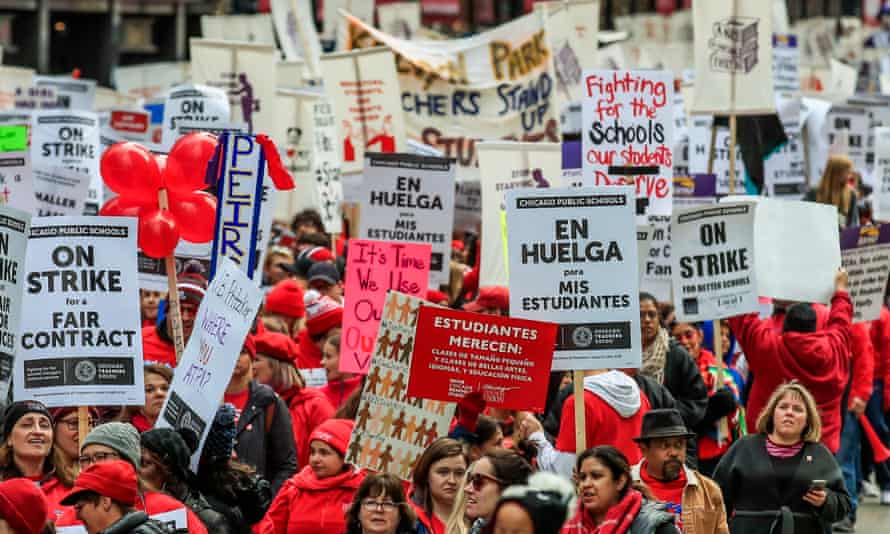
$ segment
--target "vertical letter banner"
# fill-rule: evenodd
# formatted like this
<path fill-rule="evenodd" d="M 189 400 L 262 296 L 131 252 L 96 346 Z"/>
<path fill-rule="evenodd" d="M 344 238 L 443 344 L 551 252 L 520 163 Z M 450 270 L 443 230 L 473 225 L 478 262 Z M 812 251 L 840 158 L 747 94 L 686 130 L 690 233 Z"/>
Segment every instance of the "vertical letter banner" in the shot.
<path fill-rule="evenodd" d="M 874 169 L 872 173 L 873 195 L 874 220 L 890 220 L 890 127 L 879 127 L 874 129 L 875 146 Z"/>
<path fill-rule="evenodd" d="M 491 286 L 509 286 L 507 255 L 507 229 L 505 191 L 516 188 L 562 187 L 562 146 L 556 143 L 481 142 L 477 146 L 479 153 L 479 162 L 481 182 L 482 208 L 480 287 Z"/>
<path fill-rule="evenodd" d="M 34 181 L 30 178 L 33 174 L 28 144 L 29 138 L 29 126 L 25 124 L 0 125 L 0 199 L 2 203 L 30 214 L 35 214 L 35 204 Z"/>
<path fill-rule="evenodd" d="M 449 283 L 452 233 L 454 212 L 454 170 L 453 161 L 448 159 L 408 154 L 387 154 L 367 153 L 362 185 L 359 234 L 361 238 L 388 241 L 429 243 L 432 247 L 428 287 L 436 289 Z"/>
<path fill-rule="evenodd" d="M 31 214 L 0 205 L 0 398 L 7 399 L 9 390 L 17 348 L 22 307 L 22 296 L 24 280 L 24 267 L 31 218 Z"/>
<path fill-rule="evenodd" d="M 421 306 L 425 305 L 421 299 L 390 290 L 386 296 L 377 340 L 355 420 L 355 426 L 347 448 L 346 461 L 362 468 L 391 473 L 405 480 L 410 479 L 411 471 L 418 457 L 437 439 L 446 435 L 454 413 L 455 404 L 451 402 L 427 400 L 407 395 L 418 312 Z"/>
<path fill-rule="evenodd" d="M 191 75 L 193 82 L 223 89 L 229 96 L 231 121 L 246 123 L 249 133 L 257 133 L 271 130 L 276 120 L 276 111 L 273 106 L 276 85 L 275 64 L 278 57 L 276 46 L 241 42 L 217 41 L 191 38 L 190 43 L 191 65 Z"/>
<path fill-rule="evenodd" d="M 384 48 L 324 55 L 321 62 L 325 91 L 331 99 L 339 128 L 343 173 L 359 173 L 362 169 L 365 150 L 387 153 L 392 152 L 404 152 L 406 135 L 403 111 L 398 99 L 401 93 L 396 75 L 395 64 L 392 52 Z"/>
<path fill-rule="evenodd" d="M 773 89 L 771 0 L 728 0 L 719 2 L 697 2 L 693 5 L 694 27 L 695 74 L 694 97 L 691 109 L 693 113 L 708 114 L 768 114 L 776 108 Z"/>
<path fill-rule="evenodd" d="M 552 100 L 555 92 L 552 56 L 545 33 L 543 16 L 541 12 L 530 14 L 469 38 L 421 43 L 397 39 L 347 15 L 351 25 L 352 48 L 386 45 L 395 53 L 400 85 L 401 104 L 409 137 L 440 149 L 446 157 L 458 159 L 460 179 L 474 177 L 476 162 L 475 139 L 509 139 L 521 141 L 560 141 L 559 112 Z M 582 55 L 592 53 L 584 47 Z"/>
<path fill-rule="evenodd" d="M 194 330 L 185 348 L 156 427 L 188 428 L 194 431 L 200 439 L 198 448 L 191 457 L 191 468 L 195 472 L 212 422 L 241 351 L 245 337 L 251 327 L 262 300 L 262 293 L 251 280 L 246 278 L 240 268 L 228 260 L 222 260 L 217 273 L 210 285 L 197 313 Z"/>
<path fill-rule="evenodd" d="M 854 322 L 872 321 L 879 318 L 890 271 L 890 225 L 849 227 L 841 233 L 840 240 L 843 267 L 848 271 L 850 297 L 853 303 Z"/>
<path fill-rule="evenodd" d="M 429 267 L 430 249 L 429 244 L 401 243 L 351 239 L 349 243 L 345 281 L 345 297 L 340 354 L 340 369 L 345 372 L 367 374 L 388 290 L 396 291 L 421 298 L 425 297 L 430 271 Z M 394 354 L 403 351 L 402 356 L 411 354 L 411 347 L 393 339 L 380 344 L 384 352 L 392 348 Z"/>
<path fill-rule="evenodd" d="M 222 89 L 205 85 L 189 84 L 183 84 L 170 89 L 166 96 L 164 106 L 164 114 L 161 144 L 163 151 L 168 151 L 182 134 L 180 127 L 182 122 L 198 123 L 204 126 L 213 126 L 231 122 L 230 107 L 227 95 Z"/>
<path fill-rule="evenodd" d="M 754 218 L 756 205 L 752 203 L 728 203 L 715 206 L 699 207 L 673 212 L 671 224 L 674 247 L 672 252 L 673 290 L 675 310 L 679 319 L 688 322 L 717 319 L 758 311 L 757 281 L 754 269 Z"/>
<path fill-rule="evenodd" d="M 627 183 L 635 185 L 637 196 L 637 215 L 669 215 L 672 209 L 671 190 L 673 171 L 673 129 L 674 125 L 673 92 L 673 75 L 667 71 L 611 71 L 590 71 L 585 73 L 585 99 L 583 105 L 583 163 L 585 185 L 595 186 Z"/>
<path fill-rule="evenodd" d="M 103 182 L 99 171 L 100 143 L 100 129 L 97 115 L 91 111 L 61 110 L 36 112 L 32 117 L 32 166 L 36 169 L 44 169 L 61 166 L 71 168 L 88 176 L 90 180 L 89 190 L 84 214 L 96 214 L 103 201 Z"/>
<path fill-rule="evenodd" d="M 442 308 L 422 306 L 418 317 L 417 329 L 424 334 L 416 340 L 407 395 L 443 401 L 457 401 L 473 391 L 479 391 L 491 407 L 540 413 L 544 410 L 557 326 L 551 323 L 463 312 Z"/>
<path fill-rule="evenodd" d="M 552 370 L 581 370 L 605 368 L 638 368 L 641 364 L 641 348 L 639 318 L 639 289 L 634 200 L 633 188 L 625 186 L 610 186 L 595 188 L 547 189 L 528 189 L 508 191 L 506 195 L 511 278 L 510 291 L 510 316 L 554 322 L 559 324 Z"/>
<path fill-rule="evenodd" d="M 35 399 L 50 407 L 100 405 L 137 405 L 144 402 L 142 345 L 136 260 L 137 222 L 133 217 L 46 217 L 32 220 L 26 260 L 26 285 L 23 302 L 19 353 L 15 363 L 15 400 Z"/>

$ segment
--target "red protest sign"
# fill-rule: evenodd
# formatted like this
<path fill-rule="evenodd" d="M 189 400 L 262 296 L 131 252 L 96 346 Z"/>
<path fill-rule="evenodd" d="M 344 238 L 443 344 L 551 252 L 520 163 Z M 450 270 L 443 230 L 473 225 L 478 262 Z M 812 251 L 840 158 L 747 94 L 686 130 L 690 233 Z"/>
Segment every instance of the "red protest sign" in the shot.
<path fill-rule="evenodd" d="M 557 328 L 555 324 L 497 316 L 478 314 L 425 306 L 419 313 L 407 395 L 435 400 L 454 401 L 473 391 L 481 391 L 490 407 L 541 412 L 544 408 Z"/>

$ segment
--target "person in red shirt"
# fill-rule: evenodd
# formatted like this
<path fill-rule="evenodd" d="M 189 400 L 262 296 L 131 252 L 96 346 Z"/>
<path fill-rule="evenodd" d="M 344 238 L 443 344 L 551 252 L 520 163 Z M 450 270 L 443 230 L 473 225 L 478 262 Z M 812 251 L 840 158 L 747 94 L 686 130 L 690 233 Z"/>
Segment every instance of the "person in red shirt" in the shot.
<path fill-rule="evenodd" d="M 890 444 L 890 425 L 885 414 L 890 413 L 890 311 L 886 306 L 882 306 L 879 319 L 872 322 L 870 332 L 871 341 L 874 349 L 873 390 L 866 407 L 865 414 L 879 438 L 885 444 Z M 881 491 L 880 500 L 881 504 L 890 505 L 890 460 L 873 465 L 876 479 Z"/>
<path fill-rule="evenodd" d="M 154 325 L 156 322 L 162 295 L 162 292 L 143 289 L 140 289 L 140 308 L 143 327 Z"/>
<path fill-rule="evenodd" d="M 304 292 L 297 281 L 293 279 L 287 279 L 276 284 L 266 295 L 265 303 L 260 315 L 264 317 L 273 317 L 282 321 L 287 328 L 288 334 L 295 337 L 298 332 L 302 329 L 305 316 Z"/>
<path fill-rule="evenodd" d="M 172 331 L 172 320 L 169 315 L 169 303 L 167 298 L 160 306 L 156 324 L 142 328 L 143 354 L 145 365 L 165 365 L 172 368 L 176 368 L 177 362 Z M 208 285 L 207 279 L 201 274 L 192 272 L 185 272 L 178 276 L 177 285 L 177 290 L 179 294 L 181 319 L 183 332 L 183 341 L 186 345 L 193 329 L 198 308 L 206 292 Z"/>
<path fill-rule="evenodd" d="M 357 375 L 341 372 L 339 368 L 341 335 L 335 334 L 328 338 L 324 345 L 321 362 L 326 372 L 327 384 L 319 389 L 336 409 L 343 405 L 353 392 L 361 387 L 363 375 Z"/>
<path fill-rule="evenodd" d="M 17 534 L 37 534 L 54 531 L 46 520 L 48 504 L 45 496 L 33 482 L 24 478 L 15 478 L 0 483 L 0 532 L 13 532 Z"/>
<path fill-rule="evenodd" d="M 145 405 L 124 407 L 118 420 L 128 422 L 136 428 L 138 432 L 142 433 L 154 427 L 168 393 L 173 376 L 173 370 L 169 367 L 162 365 L 145 365 L 144 370 L 144 381 Z"/>
<path fill-rule="evenodd" d="M 327 338 L 335 333 L 339 333 L 341 327 L 343 314 L 343 305 L 327 296 L 321 295 L 317 290 L 308 290 L 303 297 L 306 311 L 306 325 L 298 334 L 297 339 L 300 351 L 300 356 L 298 362 L 298 369 L 322 368 L 321 358 L 324 345 Z"/>

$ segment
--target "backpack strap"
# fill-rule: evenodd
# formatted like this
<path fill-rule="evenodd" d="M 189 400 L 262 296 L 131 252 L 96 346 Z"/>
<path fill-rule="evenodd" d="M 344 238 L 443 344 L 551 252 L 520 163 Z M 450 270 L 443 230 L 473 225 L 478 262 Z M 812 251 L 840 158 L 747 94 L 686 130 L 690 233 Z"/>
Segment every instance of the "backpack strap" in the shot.
<path fill-rule="evenodd" d="M 270 432 L 273 421 L 275 415 L 276 405 L 276 399 L 266 406 L 265 413 L 265 433 L 267 434 Z"/>

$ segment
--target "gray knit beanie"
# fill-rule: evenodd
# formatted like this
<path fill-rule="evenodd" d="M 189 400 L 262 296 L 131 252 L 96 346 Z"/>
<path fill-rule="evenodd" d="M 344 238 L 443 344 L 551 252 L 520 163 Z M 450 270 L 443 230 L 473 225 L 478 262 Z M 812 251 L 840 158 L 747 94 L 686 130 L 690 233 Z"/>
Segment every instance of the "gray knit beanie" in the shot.
<path fill-rule="evenodd" d="M 81 445 L 81 452 L 87 445 L 96 444 L 108 447 L 120 454 L 123 459 L 131 463 L 138 470 L 141 464 L 141 447 L 139 434 L 135 427 L 127 423 L 117 422 L 110 422 L 95 427 L 86 437 Z"/>

